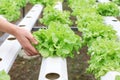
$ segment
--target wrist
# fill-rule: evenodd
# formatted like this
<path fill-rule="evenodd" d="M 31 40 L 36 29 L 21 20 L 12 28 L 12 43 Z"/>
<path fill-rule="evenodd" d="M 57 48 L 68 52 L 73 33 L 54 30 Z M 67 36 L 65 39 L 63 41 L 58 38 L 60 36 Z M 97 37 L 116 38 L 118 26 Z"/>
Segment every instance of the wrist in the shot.
<path fill-rule="evenodd" d="M 18 31 L 19 29 L 20 28 L 15 25 L 14 25 L 10 28 L 12 29 L 8 32 L 11 34 L 15 36 L 17 36 L 19 32 Z"/>

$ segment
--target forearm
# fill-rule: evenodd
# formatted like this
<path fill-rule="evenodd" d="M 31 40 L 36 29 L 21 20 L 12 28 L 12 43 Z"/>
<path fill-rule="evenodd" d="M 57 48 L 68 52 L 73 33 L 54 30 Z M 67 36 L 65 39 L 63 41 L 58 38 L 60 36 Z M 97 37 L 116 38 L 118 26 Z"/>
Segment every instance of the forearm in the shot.
<path fill-rule="evenodd" d="M 16 25 L 10 23 L 2 18 L 0 18 L 0 31 L 9 33 L 10 34 L 15 35 L 16 33 L 16 29 L 17 29 Z"/>

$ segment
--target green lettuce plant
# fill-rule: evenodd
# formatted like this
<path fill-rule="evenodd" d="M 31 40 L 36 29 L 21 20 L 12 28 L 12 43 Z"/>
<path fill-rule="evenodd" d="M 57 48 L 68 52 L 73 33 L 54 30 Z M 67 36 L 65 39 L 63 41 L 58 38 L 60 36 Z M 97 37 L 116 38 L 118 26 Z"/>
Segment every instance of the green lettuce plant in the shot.
<path fill-rule="evenodd" d="M 103 16 L 119 16 L 119 12 L 120 12 L 118 7 L 115 3 L 111 2 L 107 3 L 99 3 L 97 6 L 97 13 Z"/>
<path fill-rule="evenodd" d="M 48 25 L 48 29 L 40 29 L 40 30 L 33 33 L 33 35 L 37 40 L 39 43 L 38 45 L 34 45 L 35 47 L 43 57 L 51 57 L 49 56 L 53 57 L 55 56 L 66 57 L 72 57 L 75 55 L 73 54 L 75 51 L 78 52 L 78 50 L 81 46 L 81 38 L 77 35 L 75 35 L 75 34 L 67 24 L 62 24 L 59 22 L 51 22 L 49 26 Z"/>
<path fill-rule="evenodd" d="M 67 11 L 63 11 L 57 10 L 50 6 L 47 6 L 44 10 L 43 14 L 43 18 L 39 20 L 41 21 L 40 22 L 47 26 L 52 22 L 50 21 L 59 22 L 65 24 L 73 25 L 72 24 L 72 23 L 70 19 L 69 20 L 70 16 L 70 13 Z"/>
<path fill-rule="evenodd" d="M 90 55 L 90 59 L 88 63 L 89 63 L 89 67 L 87 68 L 87 72 L 92 73 L 90 74 L 94 74 L 96 79 L 99 80 L 101 76 L 104 76 L 107 72 L 112 71 L 116 71 L 120 72 L 120 66 L 119 68 L 120 64 L 120 59 L 119 61 L 120 57 L 120 53 L 119 55 L 120 49 L 120 42 L 115 40 L 103 39 L 99 38 L 93 42 L 88 48 L 88 54 Z"/>
<path fill-rule="evenodd" d="M 8 21 L 14 21 L 18 19 L 19 19 L 20 15 L 19 7 L 17 7 L 15 2 L 12 3 L 12 0 L 2 0 L 0 3 L 0 14 L 4 16 L 4 17 L 8 19 Z"/>

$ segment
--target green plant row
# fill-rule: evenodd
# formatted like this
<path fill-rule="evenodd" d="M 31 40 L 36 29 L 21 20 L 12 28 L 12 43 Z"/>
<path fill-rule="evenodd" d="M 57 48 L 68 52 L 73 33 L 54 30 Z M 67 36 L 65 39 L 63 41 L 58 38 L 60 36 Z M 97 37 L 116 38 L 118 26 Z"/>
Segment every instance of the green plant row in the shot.
<path fill-rule="evenodd" d="M 6 19 L 7 17 L 8 21 L 15 21 L 20 18 L 20 10 L 21 8 L 26 6 L 27 2 L 31 3 L 32 4 L 41 4 L 45 6 L 50 5 L 54 5 L 56 1 L 63 1 L 61 0 L 0 0 L 0 15 L 3 15 Z"/>
<path fill-rule="evenodd" d="M 88 47 L 88 52 L 87 52 L 90 57 L 90 60 L 88 61 L 89 65 L 88 69 L 87 67 L 87 72 L 91 74 L 94 74 L 96 79 L 99 80 L 100 80 L 100 77 L 105 75 L 108 71 L 112 71 L 112 70 L 116 71 L 120 71 L 119 65 L 120 66 L 119 54 L 120 48 L 119 49 L 120 42 L 115 39 L 117 39 L 116 32 L 117 31 L 114 31 L 110 25 L 105 25 L 103 21 L 103 17 L 101 16 L 117 16 L 119 15 L 119 11 L 117 6 L 113 3 L 112 2 L 108 3 L 100 3 L 96 4 L 95 1 L 96 0 L 85 1 L 81 0 L 71 1 L 73 0 L 68 0 L 69 5 L 73 11 L 72 14 L 72 15 L 76 16 L 77 20 L 76 22 L 79 29 L 82 33 L 82 41 L 83 45 L 87 45 Z"/>

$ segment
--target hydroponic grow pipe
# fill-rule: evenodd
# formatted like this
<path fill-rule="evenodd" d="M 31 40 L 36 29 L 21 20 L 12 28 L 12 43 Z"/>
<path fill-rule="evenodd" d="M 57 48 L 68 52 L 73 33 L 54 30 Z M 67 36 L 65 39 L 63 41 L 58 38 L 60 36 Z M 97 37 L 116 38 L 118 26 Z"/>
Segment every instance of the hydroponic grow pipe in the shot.
<path fill-rule="evenodd" d="M 42 61 L 41 67 L 40 71 L 39 80 L 68 80 L 67 67 L 67 65 L 66 58 L 56 57 L 49 57 L 47 58 L 43 58 Z M 62 2 L 58 2 L 54 8 L 58 10 L 61 10 L 62 12 Z"/>
<path fill-rule="evenodd" d="M 110 0 L 97 0 L 97 2 L 105 3 L 106 2 L 110 2 Z"/>

